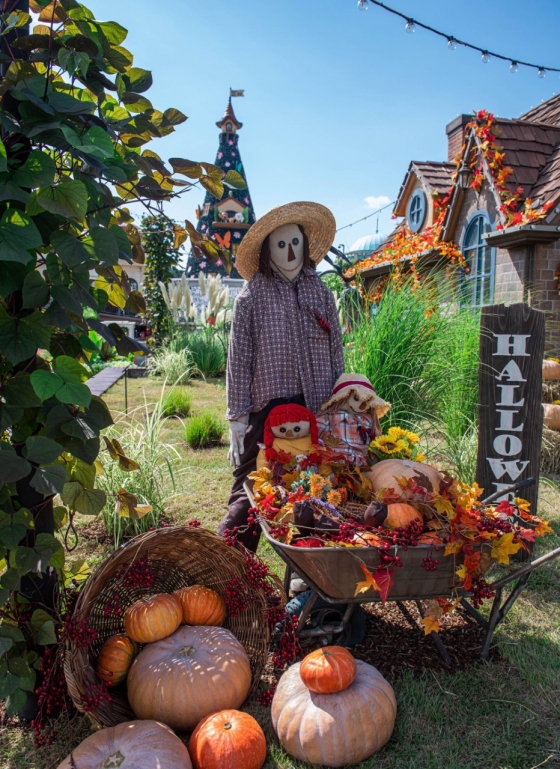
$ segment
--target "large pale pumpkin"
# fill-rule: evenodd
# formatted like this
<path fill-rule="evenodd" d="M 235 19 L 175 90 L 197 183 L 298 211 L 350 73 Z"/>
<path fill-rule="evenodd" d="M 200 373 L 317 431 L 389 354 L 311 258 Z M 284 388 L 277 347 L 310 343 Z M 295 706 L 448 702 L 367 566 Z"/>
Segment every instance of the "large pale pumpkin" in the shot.
<path fill-rule="evenodd" d="M 356 677 L 349 687 L 335 694 L 318 694 L 309 690 L 301 679 L 299 662 L 292 666 L 282 675 L 273 699 L 271 713 L 273 726 L 283 747 L 290 755 L 303 762 L 330 767 L 337 767 L 360 763 L 377 751 L 387 742 L 393 732 L 396 713 L 396 700 L 391 686 L 375 668 L 357 659 Z"/>
<path fill-rule="evenodd" d="M 428 490 L 439 491 L 442 478 L 441 474 L 434 468 L 422 463 L 404 459 L 389 459 L 383 460 L 372 466 L 367 475 L 372 484 L 373 491 L 392 488 L 395 494 L 400 496 L 402 491 L 396 479 L 403 477 L 409 479 L 414 477 L 418 478 L 418 484 L 422 486 L 425 482 L 422 476 L 427 479 Z"/>
<path fill-rule="evenodd" d="M 57 769 L 104 769 L 110 767 L 121 767 L 125 769 L 192 769 L 189 753 L 182 741 L 165 725 L 152 720 L 127 722 L 95 732 L 74 749 L 71 754 L 59 765 Z"/>
<path fill-rule="evenodd" d="M 257 721 L 249 714 L 235 710 L 224 710 L 204 718 L 198 725 L 192 735 L 189 744 L 189 749 L 195 769 L 261 769 L 266 759 L 267 748 L 265 736 Z"/>
<path fill-rule="evenodd" d="M 219 710 L 239 708 L 247 697 L 251 684 L 251 673 L 249 660 L 244 648 L 230 631 L 217 627 L 193 627 L 184 625 L 170 636 L 145 647 L 136 658 L 129 672 L 127 682 L 128 700 L 137 717 L 161 720 L 175 729 L 190 731 L 206 716 Z"/>
<path fill-rule="evenodd" d="M 181 602 L 183 614 L 183 623 L 190 625 L 219 626 L 223 624 L 226 616 L 226 609 L 224 601 L 214 590 L 200 585 L 193 585 L 177 590 L 174 594 Z"/>
<path fill-rule="evenodd" d="M 558 431 L 560 430 L 560 405 L 556 404 L 547 404 L 543 404 L 543 417 L 544 425 L 550 429 Z"/>
<path fill-rule="evenodd" d="M 545 380 L 560 380 L 560 365 L 557 361 L 549 360 L 544 360 L 542 368 L 542 378 Z"/>
<path fill-rule="evenodd" d="M 116 685 L 122 682 L 126 677 L 129 669 L 134 659 L 138 652 L 138 645 L 124 634 L 118 634 L 110 637 L 106 640 L 100 652 L 96 665 L 96 673 L 100 679 L 110 685 Z"/>
<path fill-rule="evenodd" d="M 176 596 L 164 593 L 144 597 L 133 604 L 125 611 L 124 621 L 126 634 L 133 640 L 140 643 L 150 643 L 164 638 L 172 634 L 182 622 L 183 614 L 181 603 Z"/>
<path fill-rule="evenodd" d="M 307 688 L 316 693 L 335 693 L 344 690 L 353 682 L 356 675 L 356 661 L 348 650 L 339 646 L 326 646 L 309 653 L 301 662 L 300 674 L 303 682 Z"/>

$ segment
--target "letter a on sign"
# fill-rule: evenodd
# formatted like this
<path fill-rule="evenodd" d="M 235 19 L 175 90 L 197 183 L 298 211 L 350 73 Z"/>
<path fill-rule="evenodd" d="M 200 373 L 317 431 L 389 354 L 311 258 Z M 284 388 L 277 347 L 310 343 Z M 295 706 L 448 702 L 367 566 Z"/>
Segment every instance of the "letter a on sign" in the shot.
<path fill-rule="evenodd" d="M 543 421 L 541 389 L 542 385 L 542 363 L 544 351 L 545 314 L 522 303 L 507 307 L 501 304 L 482 308 L 479 356 L 479 436 L 476 481 L 485 490 L 483 498 L 498 489 L 502 490 L 508 485 L 534 476 L 538 480 Z M 530 501 L 532 510 L 537 510 L 537 486 L 533 485 L 516 494 Z"/>

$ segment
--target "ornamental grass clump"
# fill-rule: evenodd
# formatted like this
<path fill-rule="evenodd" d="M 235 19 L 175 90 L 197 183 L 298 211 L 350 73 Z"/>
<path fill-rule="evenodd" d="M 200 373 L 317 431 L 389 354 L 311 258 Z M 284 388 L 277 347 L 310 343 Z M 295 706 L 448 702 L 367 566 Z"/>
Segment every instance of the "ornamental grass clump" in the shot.
<path fill-rule="evenodd" d="M 188 420 L 185 430 L 185 439 L 188 445 L 194 449 L 202 449 L 220 443 L 222 439 L 225 428 L 224 422 L 210 412 L 202 412 Z"/>
<path fill-rule="evenodd" d="M 166 344 L 165 349 L 169 351 L 178 352 L 187 351 L 191 362 L 195 369 L 194 373 L 206 377 L 215 377 L 220 376 L 225 372 L 229 337 L 226 328 L 206 327 L 208 328 L 191 331 L 185 328 L 176 331 Z"/>
<path fill-rule="evenodd" d="M 150 373 L 156 376 L 162 376 L 167 381 L 171 383 L 176 384 L 180 382 L 184 384 L 188 382 L 193 376 L 195 369 L 190 353 L 186 349 L 175 351 L 163 347 L 156 350 L 153 355 L 148 361 L 148 366 Z"/>
<path fill-rule="evenodd" d="M 190 394 L 183 388 L 173 388 L 163 399 L 161 412 L 163 418 L 174 417 L 186 418 L 190 415 L 192 407 L 192 399 Z"/>

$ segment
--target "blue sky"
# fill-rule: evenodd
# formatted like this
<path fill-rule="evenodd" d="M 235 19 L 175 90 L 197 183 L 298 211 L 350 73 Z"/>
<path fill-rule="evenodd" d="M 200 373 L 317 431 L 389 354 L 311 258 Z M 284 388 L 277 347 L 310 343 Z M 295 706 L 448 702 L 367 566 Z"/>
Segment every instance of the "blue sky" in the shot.
<path fill-rule="evenodd" d="M 240 133 L 240 148 L 257 217 L 273 206 L 299 199 L 321 202 L 331 208 L 340 227 L 367 214 L 376 203 L 394 200 L 410 160 L 446 160 L 445 124 L 461 113 L 484 108 L 504 117 L 515 117 L 560 91 L 559 72 L 539 80 L 535 71 L 522 68 L 513 76 L 507 63 L 494 60 L 482 65 L 479 54 L 460 48 L 451 52 L 444 41 L 422 30 L 406 35 L 403 21 L 372 5 L 367 12 L 359 12 L 354 0 L 161 0 L 85 0 L 99 19 L 117 21 L 130 30 L 126 46 L 135 54 L 135 65 L 153 70 L 154 85 L 147 95 L 157 108 L 177 107 L 190 117 L 173 135 L 154 143 L 153 148 L 165 159 L 174 156 L 214 162 L 219 132 L 215 126 L 226 105 L 229 87 L 245 89 L 245 98 L 233 99 L 237 117 L 245 124 Z M 490 50 L 545 66 L 560 66 L 558 35 L 560 28 L 560 1 L 548 0 L 532 3 L 520 0 L 389 0 L 388 4 L 425 23 Z M 167 213 L 177 219 L 191 218 L 204 193 L 195 190 L 167 206 Z M 356 238 L 375 231 L 375 218 L 339 233 L 336 243 L 350 245 Z M 378 219 L 381 233 L 392 228 L 389 210 Z"/>

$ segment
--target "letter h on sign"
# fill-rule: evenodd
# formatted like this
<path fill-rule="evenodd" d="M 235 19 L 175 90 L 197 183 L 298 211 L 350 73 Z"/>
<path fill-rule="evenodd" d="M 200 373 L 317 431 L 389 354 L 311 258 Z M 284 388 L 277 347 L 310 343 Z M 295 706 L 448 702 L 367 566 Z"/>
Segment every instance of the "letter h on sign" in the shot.
<path fill-rule="evenodd" d="M 544 353 L 545 323 L 544 313 L 521 303 L 507 307 L 501 304 L 482 308 L 479 356 L 479 436 L 476 479 L 486 497 L 532 475 L 538 479 L 539 473 L 543 419 L 542 406 L 542 362 Z M 536 484 L 520 494 L 531 503 L 531 510 L 536 513 L 538 488 Z"/>

